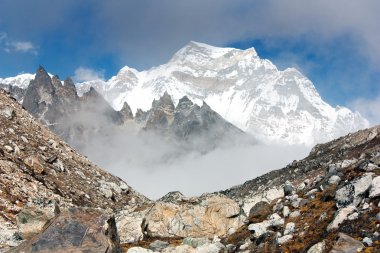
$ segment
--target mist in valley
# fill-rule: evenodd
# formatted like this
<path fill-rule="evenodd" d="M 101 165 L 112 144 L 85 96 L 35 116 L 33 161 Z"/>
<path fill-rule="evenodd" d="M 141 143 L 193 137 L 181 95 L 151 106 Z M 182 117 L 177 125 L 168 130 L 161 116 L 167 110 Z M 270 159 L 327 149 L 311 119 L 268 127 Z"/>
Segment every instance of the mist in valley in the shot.
<path fill-rule="evenodd" d="M 219 141 L 217 147 L 204 143 L 205 136 L 199 136 L 190 140 L 183 141 L 173 140 L 167 136 L 144 131 L 135 123 L 118 126 L 111 126 L 105 118 L 103 124 L 101 118 L 90 117 L 88 111 L 82 115 L 73 115 L 76 124 L 92 125 L 93 129 L 88 126 L 80 129 L 92 129 L 90 132 L 81 133 L 82 139 L 71 140 L 79 151 L 86 155 L 89 159 L 104 169 L 123 179 L 136 190 L 152 199 L 157 199 L 171 191 L 179 191 L 188 196 L 199 195 L 203 193 L 223 190 L 242 183 L 275 169 L 280 169 L 294 160 L 301 159 L 308 154 L 310 147 L 302 146 L 292 146 L 275 143 L 259 143 L 247 134 L 236 136 L 230 136 Z M 205 149 L 205 145 L 210 145 Z"/>

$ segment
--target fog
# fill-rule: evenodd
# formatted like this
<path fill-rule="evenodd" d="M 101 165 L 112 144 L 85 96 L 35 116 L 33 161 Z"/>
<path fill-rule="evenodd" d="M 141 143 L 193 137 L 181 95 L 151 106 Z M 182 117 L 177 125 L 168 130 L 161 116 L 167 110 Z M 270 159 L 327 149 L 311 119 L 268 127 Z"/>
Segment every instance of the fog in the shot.
<path fill-rule="evenodd" d="M 114 128 L 106 133 L 94 135 L 86 140 L 85 144 L 80 146 L 80 151 L 96 164 L 124 180 L 137 191 L 152 199 L 157 199 L 171 191 L 179 191 L 188 196 L 199 195 L 203 193 L 223 190 L 242 183 L 275 169 L 280 169 L 292 161 L 306 156 L 311 148 L 303 146 L 293 146 L 277 144 L 261 144 L 257 142 L 245 141 L 250 138 L 228 138 L 216 148 L 208 152 L 199 152 L 196 145 L 184 142 L 179 143 L 162 136 L 153 134 L 143 134 L 132 126 Z"/>

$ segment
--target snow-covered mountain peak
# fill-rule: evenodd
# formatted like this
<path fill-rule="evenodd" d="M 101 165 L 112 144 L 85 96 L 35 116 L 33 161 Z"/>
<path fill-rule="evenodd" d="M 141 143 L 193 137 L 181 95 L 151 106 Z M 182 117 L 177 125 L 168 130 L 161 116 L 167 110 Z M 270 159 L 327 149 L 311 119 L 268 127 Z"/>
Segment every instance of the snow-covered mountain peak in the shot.
<path fill-rule="evenodd" d="M 126 100 L 134 113 L 139 108 L 147 111 L 151 106 L 150 101 L 160 98 L 165 91 L 170 94 L 175 105 L 185 95 L 198 105 L 202 107 L 203 101 L 231 123 L 265 141 L 284 141 L 291 144 L 300 143 L 312 145 L 317 142 L 329 140 L 348 132 L 367 127 L 368 123 L 360 114 L 354 113 L 346 108 L 333 108 L 322 99 L 311 81 L 295 68 L 288 68 L 281 71 L 269 60 L 260 58 L 254 48 L 243 50 L 231 48 L 222 48 L 196 42 L 190 42 L 176 53 L 168 63 L 140 72 L 128 67 L 124 68 L 114 77 L 107 81 L 95 86 L 116 109 L 120 109 Z M 78 87 L 80 93 L 90 87 L 93 83 L 84 83 Z"/>
<path fill-rule="evenodd" d="M 25 89 L 28 87 L 29 83 L 35 76 L 35 74 L 23 73 L 14 77 L 2 78 L 0 78 L 0 84 L 4 84 L 18 87 L 24 89 Z"/>

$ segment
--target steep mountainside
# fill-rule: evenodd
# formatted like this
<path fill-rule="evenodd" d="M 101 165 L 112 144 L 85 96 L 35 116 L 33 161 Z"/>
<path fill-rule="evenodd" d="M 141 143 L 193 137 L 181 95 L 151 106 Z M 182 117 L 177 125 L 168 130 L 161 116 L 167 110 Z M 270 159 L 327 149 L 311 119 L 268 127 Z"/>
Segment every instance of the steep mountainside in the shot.
<path fill-rule="evenodd" d="M 135 191 L 120 179 L 104 171 L 79 154 L 44 126 L 36 122 L 32 116 L 26 111 L 4 91 L 0 89 L 0 216 L 0 248 L 4 244 L 15 244 L 18 237 L 13 234 L 17 231 L 16 216 L 26 205 L 41 205 L 45 203 L 57 203 L 57 206 L 68 207 L 82 206 L 105 209 L 109 208 L 116 210 L 130 206 L 134 206 L 149 202 L 146 198 Z"/>
<path fill-rule="evenodd" d="M 126 100 L 134 113 L 139 107 L 146 111 L 150 106 L 150 101 L 157 99 L 166 91 L 173 96 L 174 105 L 185 95 L 200 106 L 203 100 L 225 119 L 245 131 L 249 132 L 263 140 L 271 140 L 284 141 L 291 144 L 300 143 L 311 144 L 332 139 L 341 135 L 366 127 L 369 123 L 357 113 L 353 113 L 349 109 L 342 107 L 333 108 L 322 100 L 311 81 L 295 69 L 291 68 L 281 71 L 269 61 L 259 57 L 254 49 L 241 50 L 230 48 L 219 48 L 196 42 L 191 42 L 176 53 L 168 63 L 142 72 L 126 67 L 108 81 L 96 80 L 84 83 L 78 85 L 78 93 L 82 94 L 91 87 L 95 87 L 115 109 L 120 109 Z"/>

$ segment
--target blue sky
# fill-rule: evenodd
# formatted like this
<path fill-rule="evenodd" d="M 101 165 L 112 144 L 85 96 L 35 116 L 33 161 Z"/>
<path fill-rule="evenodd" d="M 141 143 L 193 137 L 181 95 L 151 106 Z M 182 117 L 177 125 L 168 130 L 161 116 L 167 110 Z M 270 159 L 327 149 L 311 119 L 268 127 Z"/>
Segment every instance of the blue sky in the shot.
<path fill-rule="evenodd" d="M 261 57 L 270 59 L 281 69 L 288 67 L 296 67 L 312 80 L 323 98 L 332 105 L 340 104 L 358 110 L 374 123 L 380 123 L 380 50 L 380 28 L 378 14 L 380 7 L 380 1 L 374 0 L 352 1 L 332 0 L 302 1 L 304 0 L 266 1 L 242 0 L 197 0 L 187 1 L 165 0 L 150 1 L 94 0 L 1 0 L 0 5 L 0 77 L 13 76 L 22 72 L 33 72 L 40 65 L 63 78 L 77 74 L 77 78 L 90 78 L 94 76 L 109 78 L 125 65 L 142 70 L 165 62 L 179 49 L 192 40 L 219 46 L 231 46 L 243 49 L 254 46 Z"/>

